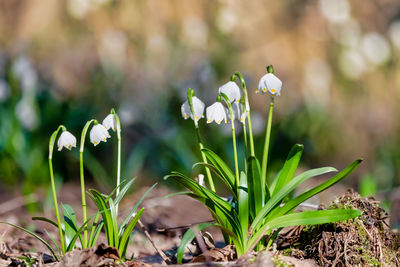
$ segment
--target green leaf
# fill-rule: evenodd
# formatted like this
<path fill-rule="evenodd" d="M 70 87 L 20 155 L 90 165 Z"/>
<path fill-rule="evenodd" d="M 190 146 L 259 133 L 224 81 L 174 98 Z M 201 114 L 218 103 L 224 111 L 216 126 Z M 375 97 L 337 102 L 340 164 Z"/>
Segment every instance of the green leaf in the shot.
<path fill-rule="evenodd" d="M 114 246 L 114 239 L 113 226 L 110 209 L 109 209 L 105 200 L 101 193 L 94 189 L 89 190 L 90 194 L 89 195 L 95 203 L 97 205 L 99 212 L 101 212 L 104 224 L 105 234 L 106 232 L 107 241 L 109 246 Z"/>
<path fill-rule="evenodd" d="M 59 260 L 59 258 L 52 247 L 42 238 L 36 234 L 31 231 L 14 224 L 8 222 L 0 221 L 0 223 L 9 225 L 16 228 L 21 230 L 31 235 L 37 239 L 45 245 L 50 251 L 58 262 Z"/>
<path fill-rule="evenodd" d="M 118 224 L 116 207 L 114 204 L 114 202 L 111 197 L 108 201 L 109 202 L 111 218 L 112 222 L 113 234 L 114 243 L 114 247 L 118 247 L 119 243 L 119 237 Z"/>
<path fill-rule="evenodd" d="M 53 243 L 57 250 L 60 256 L 61 254 L 62 256 L 62 253 L 57 243 L 52 235 L 51 236 L 45 228 L 44 230 Z"/>
<path fill-rule="evenodd" d="M 121 259 L 125 260 L 127 247 L 129 242 L 129 238 L 133 229 L 137 222 L 140 218 L 144 210 L 144 208 L 141 208 L 139 211 L 133 218 L 129 223 L 126 228 L 121 237 L 120 243 L 118 249 L 118 250 L 121 255 Z"/>
<path fill-rule="evenodd" d="M 253 222 L 251 226 L 252 229 L 258 229 L 263 221 L 263 218 L 268 215 L 268 214 L 275 206 L 279 204 L 282 199 L 283 199 L 299 185 L 299 184 L 312 177 L 334 171 L 338 171 L 334 168 L 330 167 L 324 167 L 322 168 L 312 169 L 305 172 L 297 176 L 290 181 L 281 189 L 275 194 L 271 198 L 257 215 Z"/>
<path fill-rule="evenodd" d="M 131 187 L 133 182 L 134 182 L 136 178 L 133 178 L 123 186 L 121 185 L 126 181 L 121 182 L 119 186 L 120 187 L 122 187 L 120 192 L 119 190 L 119 192 L 118 196 L 115 197 L 114 202 L 115 205 L 119 205 L 118 204 L 128 191 L 130 187 Z M 117 189 L 118 187 L 118 186 L 113 190 L 113 191 Z"/>
<path fill-rule="evenodd" d="M 358 159 L 350 164 L 344 169 L 340 172 L 326 181 L 315 187 L 303 193 L 291 200 L 286 203 L 283 207 L 275 209 L 271 216 L 268 216 L 267 219 L 283 215 L 294 210 L 300 203 L 302 203 L 308 199 L 321 192 L 334 185 L 346 177 L 354 171 L 361 163 L 363 159 Z"/>
<path fill-rule="evenodd" d="M 183 236 L 177 250 L 177 263 L 182 265 L 182 261 L 184 253 L 185 248 L 192 242 L 196 235 L 198 233 L 204 229 L 206 228 L 214 225 L 214 223 L 200 223 L 188 229 Z"/>
<path fill-rule="evenodd" d="M 235 183 L 235 176 L 231 170 L 225 162 L 215 153 L 209 149 L 203 147 L 202 151 L 206 156 L 207 158 L 222 175 L 224 177 L 225 177 L 231 186 L 234 187 Z"/>
<path fill-rule="evenodd" d="M 129 220 L 136 211 L 139 206 L 147 196 L 157 184 L 156 182 L 153 186 L 152 186 L 147 190 L 146 191 L 135 205 L 131 210 L 128 215 L 124 221 L 121 225 L 119 230 L 119 234 L 120 236 L 123 229 L 124 229 L 127 224 L 128 224 Z"/>
<path fill-rule="evenodd" d="M 38 220 L 46 222 L 51 224 L 58 228 L 58 224 L 54 221 L 45 217 L 37 216 L 33 217 L 32 216 L 32 220 Z"/>
<path fill-rule="evenodd" d="M 248 198 L 247 178 L 246 174 L 243 172 L 241 172 L 240 179 L 240 184 L 238 190 L 238 215 L 242 232 L 242 237 L 244 244 L 247 240 L 248 229 L 249 223 L 249 205 L 248 201 L 249 197 Z"/>
<path fill-rule="evenodd" d="M 359 210 L 347 209 L 334 209 L 332 210 L 326 210 L 308 211 L 290 214 L 281 216 L 274 219 L 268 222 L 261 227 L 258 231 L 253 234 L 248 243 L 249 247 L 254 245 L 269 230 L 277 228 L 292 226 L 303 225 L 312 225 L 329 223 L 341 221 L 357 217 L 363 213 Z"/>
<path fill-rule="evenodd" d="M 77 222 L 75 213 L 73 209 L 70 205 L 66 204 L 61 204 L 61 207 L 64 215 L 65 229 L 64 231 L 65 241 L 68 248 L 78 228 L 77 226 Z M 79 239 L 80 237 L 82 243 L 81 235 L 79 233 Z M 72 249 L 74 248 L 74 244 L 71 248 Z"/>
<path fill-rule="evenodd" d="M 271 185 L 270 190 L 272 195 L 276 194 L 279 190 L 291 180 L 294 176 L 302 155 L 303 149 L 304 151 L 304 146 L 300 144 L 297 144 L 293 146 L 293 147 L 290 151 L 288 156 L 282 168 L 275 179 L 275 180 Z"/>
<path fill-rule="evenodd" d="M 221 179 L 227 187 L 232 194 L 236 199 L 237 193 L 233 183 L 231 183 L 230 179 L 229 179 L 220 171 L 213 165 L 208 163 L 202 162 L 198 162 L 192 166 L 192 170 L 193 169 L 198 166 L 203 166 L 210 169 L 212 171 L 217 175 L 217 177 Z"/>
<path fill-rule="evenodd" d="M 258 213 L 262 208 L 264 204 L 265 194 L 267 195 L 267 199 L 269 199 L 269 193 L 267 188 L 266 193 L 262 187 L 262 182 L 261 169 L 257 158 L 250 156 L 247 161 L 247 179 L 249 194 L 249 205 L 251 217 L 255 218 Z"/>

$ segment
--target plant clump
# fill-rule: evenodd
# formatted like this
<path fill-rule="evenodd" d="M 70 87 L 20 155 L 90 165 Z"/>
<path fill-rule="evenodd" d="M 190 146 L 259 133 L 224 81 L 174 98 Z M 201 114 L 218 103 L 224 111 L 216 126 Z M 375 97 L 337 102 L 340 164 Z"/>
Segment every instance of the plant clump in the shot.
<path fill-rule="evenodd" d="M 286 254 L 302 259 L 311 258 L 315 260 L 322 266 L 389 266 L 400 266 L 400 234 L 391 230 L 387 223 L 388 215 L 385 210 L 379 206 L 379 202 L 372 197 L 363 198 L 357 193 L 349 190 L 346 194 L 337 198 L 328 208 L 354 208 L 362 211 L 362 215 L 356 218 L 345 221 L 320 225 L 300 226 L 296 227 L 282 235 L 279 239 L 278 244 L 279 249 L 284 250 Z"/>

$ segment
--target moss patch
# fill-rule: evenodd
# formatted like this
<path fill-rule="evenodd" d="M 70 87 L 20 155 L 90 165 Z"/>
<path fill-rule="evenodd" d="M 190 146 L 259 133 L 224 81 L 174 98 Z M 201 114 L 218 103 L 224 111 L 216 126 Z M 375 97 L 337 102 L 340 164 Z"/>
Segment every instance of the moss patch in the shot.
<path fill-rule="evenodd" d="M 328 224 L 309 226 L 302 226 L 296 227 L 284 234 L 279 238 L 278 247 L 282 250 L 284 254 L 302 259 L 311 258 L 315 260 L 322 266 L 330 266 L 334 265 L 345 266 L 352 266 L 356 265 L 367 266 L 380 266 L 384 265 L 393 266 L 400 266 L 400 238 L 399 234 L 392 231 L 386 222 L 388 218 L 387 214 L 383 209 L 379 207 L 379 202 L 372 198 L 363 198 L 355 192 L 350 191 L 346 194 L 336 199 L 327 209 L 340 208 L 355 208 L 363 211 L 363 214 L 357 218 L 343 222 Z"/>

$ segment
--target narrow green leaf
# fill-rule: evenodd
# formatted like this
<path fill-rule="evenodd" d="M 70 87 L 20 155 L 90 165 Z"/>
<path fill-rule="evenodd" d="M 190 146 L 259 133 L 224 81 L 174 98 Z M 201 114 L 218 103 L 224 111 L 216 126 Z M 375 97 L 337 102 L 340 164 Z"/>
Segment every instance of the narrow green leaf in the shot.
<path fill-rule="evenodd" d="M 262 186 L 262 182 L 261 169 L 257 158 L 250 156 L 247 161 L 247 181 L 249 193 L 249 211 L 252 218 L 255 218 L 258 213 L 262 208 L 264 204 L 265 195 L 266 193 L 268 196 L 265 198 L 269 199 L 269 195 L 268 188 L 265 192 Z"/>
<path fill-rule="evenodd" d="M 37 239 L 45 245 L 50 251 L 53 255 L 58 262 L 59 260 L 59 258 L 52 247 L 51 247 L 49 243 L 48 243 L 42 238 L 36 234 L 31 231 L 19 226 L 8 222 L 0 221 L 0 223 L 9 225 L 25 232 L 31 235 Z"/>
<path fill-rule="evenodd" d="M 215 224 L 213 223 L 201 223 L 199 224 L 194 226 L 188 229 L 183 236 L 177 250 L 177 263 L 182 265 L 182 261 L 185 249 L 193 240 L 198 232 L 202 231 L 204 229 L 213 225 Z"/>
<path fill-rule="evenodd" d="M 58 224 L 54 221 L 45 217 L 37 216 L 33 217 L 32 216 L 32 220 L 38 220 L 46 222 L 51 224 L 58 228 Z"/>
<path fill-rule="evenodd" d="M 65 232 L 65 241 L 68 247 L 76 232 L 78 228 L 77 226 L 77 222 L 75 213 L 73 209 L 70 205 L 66 204 L 61 204 L 61 207 L 64 215 L 64 219 L 65 225 L 64 224 Z M 73 244 L 72 248 L 73 250 L 74 246 Z"/>
<path fill-rule="evenodd" d="M 242 237 L 244 244 L 247 240 L 248 229 L 249 223 L 249 205 L 248 201 L 249 197 L 247 185 L 247 177 L 245 173 L 241 171 L 240 180 L 240 184 L 238 190 L 239 190 L 238 195 L 238 216 L 240 221 L 240 225 L 242 230 Z"/>
<path fill-rule="evenodd" d="M 305 172 L 297 176 L 290 181 L 281 189 L 275 194 L 274 194 L 257 215 L 253 222 L 251 226 L 252 229 L 257 229 L 260 227 L 260 223 L 262 223 L 264 217 L 268 215 L 268 214 L 276 205 L 299 185 L 299 184 L 312 177 L 334 171 L 338 171 L 334 168 L 330 167 L 324 167 L 322 168 L 312 169 Z"/>
<path fill-rule="evenodd" d="M 119 203 L 125 195 L 131 186 L 133 182 L 134 182 L 136 178 L 133 178 L 124 185 L 121 189 L 118 195 L 118 196 L 115 197 L 114 203 L 115 205 L 119 204 Z M 122 183 L 121 181 L 120 186 L 121 188 Z M 117 187 L 113 190 L 115 190 L 119 187 Z"/>
<path fill-rule="evenodd" d="M 205 148 L 202 149 L 207 158 L 218 170 L 220 172 L 223 174 L 222 176 L 226 177 L 229 182 L 232 186 L 235 185 L 235 176 L 231 170 L 225 162 L 215 153 L 209 149 Z"/>
<path fill-rule="evenodd" d="M 53 236 L 49 234 L 49 233 L 45 228 L 44 230 L 50 239 L 53 243 L 57 250 L 60 256 L 61 254 L 62 256 L 62 253 L 58 245 Z"/>
<path fill-rule="evenodd" d="M 135 205 L 131 210 L 128 215 L 124 221 L 121 225 L 119 230 L 119 234 L 120 236 L 123 229 L 124 229 L 127 224 L 128 224 L 129 220 L 136 211 L 139 206 L 147 196 L 154 188 L 157 184 L 156 182 L 154 185 L 153 185 L 147 190 L 146 191 Z"/>
<path fill-rule="evenodd" d="M 104 227 L 107 239 L 108 245 L 113 246 L 114 246 L 114 240 L 113 236 L 114 236 L 113 230 L 113 226 L 110 209 L 108 207 L 104 198 L 101 193 L 94 189 L 90 189 L 89 192 L 92 194 L 89 194 L 89 195 L 95 203 L 97 205 L 99 212 L 101 212 L 104 224 Z"/>
<path fill-rule="evenodd" d="M 303 193 L 291 200 L 287 202 L 284 206 L 280 208 L 276 208 L 272 214 L 271 212 L 271 216 L 268 216 L 267 219 L 272 218 L 283 215 L 294 210 L 300 203 L 302 203 L 308 199 L 321 192 L 334 185 L 346 177 L 354 171 L 361 163 L 363 159 L 358 159 L 350 164 L 344 169 L 340 172 L 326 181 L 315 187 Z"/>
<path fill-rule="evenodd" d="M 114 243 L 114 247 L 118 247 L 119 243 L 119 237 L 118 224 L 116 207 L 114 204 L 114 202 L 111 197 L 108 201 L 109 203 L 111 218 L 112 222 L 113 234 Z"/>
<path fill-rule="evenodd" d="M 259 230 L 254 233 L 250 239 L 249 243 L 249 247 L 254 246 L 258 241 L 268 230 L 278 228 L 291 226 L 304 225 L 312 225 L 329 223 L 341 221 L 357 217 L 363 213 L 361 211 L 353 209 L 334 209 L 332 210 L 326 210 L 308 211 L 296 213 L 285 215 L 278 217 L 270 221 L 263 225 Z"/>
<path fill-rule="evenodd" d="M 120 242 L 118 249 L 118 250 L 121 255 L 121 259 L 125 260 L 127 247 L 128 245 L 129 238 L 133 229 L 137 222 L 140 218 L 144 210 L 144 208 L 141 208 L 138 213 L 134 216 L 127 226 L 121 237 Z"/>
<path fill-rule="evenodd" d="M 304 151 L 304 146 L 300 144 L 295 144 L 290 151 L 288 156 L 282 168 L 275 179 L 277 181 L 274 181 L 271 185 L 270 190 L 272 195 L 276 194 L 279 190 L 291 180 L 294 176 L 302 155 L 303 149 Z"/>
<path fill-rule="evenodd" d="M 192 166 L 192 170 L 193 169 L 198 166 L 202 166 L 208 168 L 216 174 L 218 178 L 220 178 L 223 183 L 224 181 L 224 183 L 232 194 L 236 198 L 237 193 L 235 188 L 234 185 L 235 184 L 232 184 L 230 179 L 225 176 L 223 172 L 219 171 L 214 165 L 208 163 L 202 162 L 198 162 Z"/>

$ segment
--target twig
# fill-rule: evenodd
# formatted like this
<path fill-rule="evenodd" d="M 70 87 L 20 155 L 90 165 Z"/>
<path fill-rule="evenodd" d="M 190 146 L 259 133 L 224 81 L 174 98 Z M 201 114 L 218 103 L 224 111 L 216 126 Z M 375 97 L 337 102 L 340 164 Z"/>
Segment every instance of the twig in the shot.
<path fill-rule="evenodd" d="M 161 249 L 159 249 L 155 243 L 153 241 L 150 235 L 147 230 L 143 224 L 139 219 L 138 222 L 139 225 L 142 229 L 145 235 L 148 239 L 156 251 L 161 257 L 163 259 L 163 263 L 166 264 L 171 264 L 171 262 L 170 260 Z"/>

